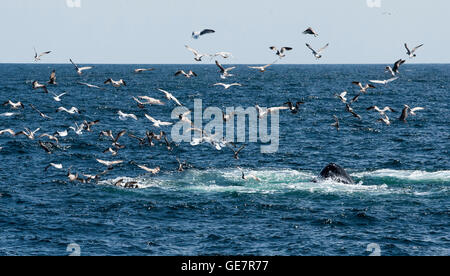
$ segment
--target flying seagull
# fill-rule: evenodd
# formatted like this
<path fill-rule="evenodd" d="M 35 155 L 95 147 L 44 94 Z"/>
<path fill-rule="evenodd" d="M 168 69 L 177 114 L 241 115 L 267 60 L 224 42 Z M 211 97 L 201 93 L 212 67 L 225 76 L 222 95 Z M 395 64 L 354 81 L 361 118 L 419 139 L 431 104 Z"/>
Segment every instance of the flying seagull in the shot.
<path fill-rule="evenodd" d="M 265 65 L 266 66 L 249 66 L 250 69 L 256 69 L 260 71 L 261 72 L 265 72 L 267 68 L 275 64 L 278 61 L 274 61 L 273 63 Z"/>
<path fill-rule="evenodd" d="M 94 88 L 103 90 L 105 89 L 98 86 L 94 85 L 88 83 L 78 82 L 78 84 L 86 86 L 90 88 Z"/>
<path fill-rule="evenodd" d="M 108 79 L 103 83 L 106 84 L 111 84 L 113 87 L 118 88 L 122 86 L 123 84 L 123 86 L 127 86 L 125 81 L 122 79 L 121 79 L 118 81 L 113 80 L 113 79 L 110 78 Z"/>
<path fill-rule="evenodd" d="M 116 165 L 122 164 L 125 161 L 105 161 L 100 159 L 96 159 L 97 162 L 106 166 L 110 168 Z"/>
<path fill-rule="evenodd" d="M 280 56 L 278 57 L 282 58 L 286 56 L 285 52 L 288 51 L 290 51 L 294 49 L 290 47 L 283 47 L 279 50 L 274 46 L 270 47 L 270 49 L 274 51 L 275 51 L 277 56 Z"/>
<path fill-rule="evenodd" d="M 70 61 L 74 66 L 77 72 L 80 76 L 82 75 L 83 71 L 92 69 L 94 67 L 78 67 L 72 60 L 71 58 Z"/>
<path fill-rule="evenodd" d="M 388 111 L 393 112 L 395 113 L 396 111 L 390 107 L 388 106 L 384 107 L 384 109 L 381 109 L 377 106 L 372 106 L 366 109 L 369 111 L 373 110 L 379 113 L 383 116 L 386 115 L 387 110 Z"/>
<path fill-rule="evenodd" d="M 35 129 L 37 130 L 32 131 L 27 128 L 24 129 L 26 130 L 16 133 L 14 136 L 24 135 L 25 136 L 31 140 L 34 140 L 35 136 L 35 135 L 40 129 L 41 128 Z"/>
<path fill-rule="evenodd" d="M 333 115 L 334 119 L 335 119 L 335 123 L 331 124 L 331 126 L 335 127 L 337 130 L 338 132 L 340 129 L 340 125 L 339 118 L 335 115 Z"/>
<path fill-rule="evenodd" d="M 220 56 L 225 59 L 229 58 L 233 56 L 232 53 L 226 52 L 217 52 L 219 53 L 215 53 L 213 56 L 215 57 Z"/>
<path fill-rule="evenodd" d="M 318 33 L 317 33 L 310 27 L 306 29 L 303 33 L 303 34 L 307 34 L 314 35 L 316 38 L 318 35 Z"/>
<path fill-rule="evenodd" d="M 201 31 L 196 31 L 192 32 L 192 38 L 194 39 L 198 39 L 202 36 L 206 34 L 215 33 L 215 31 L 211 29 L 205 29 Z"/>
<path fill-rule="evenodd" d="M 411 50 L 408 48 L 407 43 L 405 43 L 405 47 L 407 51 L 407 55 L 411 58 L 413 58 L 417 56 L 415 53 L 417 49 L 418 49 L 424 45 L 425 44 L 422 44 L 416 47 Z"/>
<path fill-rule="evenodd" d="M 31 104 L 29 104 L 30 107 L 37 112 L 38 112 L 41 117 L 45 119 L 52 119 L 52 118 L 46 115 L 39 110 Z"/>
<path fill-rule="evenodd" d="M 351 113 L 354 117 L 359 119 L 360 121 L 362 118 L 362 117 L 354 111 L 352 107 L 348 104 L 346 104 L 346 108 L 347 112 Z"/>
<path fill-rule="evenodd" d="M 137 121 L 138 119 L 136 115 L 134 114 L 128 114 L 121 112 L 123 111 L 118 111 L 119 119 L 123 121 L 127 120 L 129 118 L 133 119 Z"/>
<path fill-rule="evenodd" d="M 52 85 L 56 85 L 57 84 L 56 81 L 56 70 L 53 70 L 50 76 L 50 78 L 48 82 L 48 84 Z"/>
<path fill-rule="evenodd" d="M 75 107 L 70 108 L 72 109 L 67 109 L 64 107 L 59 107 L 56 112 L 58 113 L 59 112 L 65 112 L 72 115 L 76 113 L 79 114 L 81 114 L 81 112 Z"/>
<path fill-rule="evenodd" d="M 385 114 L 383 115 L 385 116 L 377 120 L 377 122 L 382 122 L 389 126 L 390 124 L 391 126 L 390 118 Z"/>
<path fill-rule="evenodd" d="M 317 59 L 323 58 L 322 57 L 321 53 L 329 46 L 329 44 L 328 42 L 325 46 L 317 51 L 312 48 L 309 44 L 306 44 L 307 47 L 311 50 L 313 54 L 316 58 Z"/>
<path fill-rule="evenodd" d="M 53 99 L 57 102 L 61 102 L 61 97 L 67 94 L 66 92 L 63 93 L 59 95 L 54 94 L 56 93 L 51 93 L 54 95 Z"/>
<path fill-rule="evenodd" d="M 205 57 L 210 56 L 206 54 L 201 54 L 196 50 L 192 48 L 187 45 L 185 45 L 186 48 L 193 53 L 195 57 L 194 56 L 194 60 L 198 62 L 202 61 L 202 58 Z"/>
<path fill-rule="evenodd" d="M 47 55 L 51 53 L 51 51 L 47 51 L 42 53 L 38 55 L 38 54 L 35 48 L 34 47 L 35 54 L 34 58 L 35 62 L 36 62 L 40 61 L 42 56 Z"/>
<path fill-rule="evenodd" d="M 173 123 L 167 122 L 163 122 L 159 120 L 157 120 L 150 116 L 146 114 L 145 115 L 145 116 L 148 120 L 152 122 L 154 127 L 160 128 L 162 126 L 169 126 L 173 125 Z"/>
<path fill-rule="evenodd" d="M 176 76 L 182 75 L 186 77 L 187 78 L 197 77 L 197 74 L 191 70 L 190 69 L 189 73 L 184 72 L 186 71 L 180 70 L 176 72 L 175 75 Z"/>
<path fill-rule="evenodd" d="M 266 117 L 264 116 L 268 116 L 270 114 L 281 111 L 282 110 L 289 110 L 290 108 L 285 106 L 279 107 L 266 108 L 266 109 L 261 108 L 259 105 L 257 105 L 255 106 L 258 112 L 258 115 L 260 119 Z"/>
<path fill-rule="evenodd" d="M 347 99 L 346 97 L 348 93 L 349 92 L 345 91 L 340 94 L 335 94 L 336 97 L 340 99 L 343 103 L 347 103 Z"/>
<path fill-rule="evenodd" d="M 223 86 L 226 90 L 234 86 L 242 86 L 241 84 L 237 83 L 227 84 L 221 83 L 217 83 L 213 85 L 216 86 Z"/>
<path fill-rule="evenodd" d="M 298 101 L 300 102 L 296 102 L 295 106 L 292 102 L 286 102 L 285 105 L 288 105 L 289 109 L 292 113 L 293 114 L 297 114 L 299 111 L 300 105 L 305 104 L 304 102 Z"/>
<path fill-rule="evenodd" d="M 361 88 L 360 92 L 365 93 L 366 93 L 369 88 L 373 89 L 377 88 L 376 87 L 370 84 L 366 84 L 364 87 L 363 84 L 360 82 L 355 82 L 357 81 L 351 83 Z"/>
<path fill-rule="evenodd" d="M 48 90 L 46 86 L 42 84 L 41 84 L 37 81 L 33 81 L 32 85 L 34 90 L 39 89 L 44 89 L 42 90 L 46 93 L 48 93 Z"/>
<path fill-rule="evenodd" d="M 386 72 L 390 72 L 395 78 L 396 74 L 400 73 L 399 71 L 399 67 L 405 63 L 407 61 L 405 60 L 399 59 L 401 60 L 396 61 L 393 67 L 392 68 L 389 66 L 386 67 Z"/>
<path fill-rule="evenodd" d="M 221 77 L 222 79 L 226 79 L 228 77 L 234 76 L 228 72 L 230 72 L 230 71 L 235 69 L 237 67 L 224 68 L 216 59 L 215 63 L 219 68 L 221 72 Z"/>
<path fill-rule="evenodd" d="M 380 84 L 381 84 L 385 85 L 398 79 L 398 77 L 396 77 L 386 80 L 370 80 L 371 83 Z"/>
<path fill-rule="evenodd" d="M 149 71 L 153 71 L 155 69 L 151 68 L 146 68 L 148 69 L 135 69 L 134 72 L 136 73 L 140 73 Z"/>
<path fill-rule="evenodd" d="M 15 103 L 10 100 L 8 101 L 3 104 L 4 106 L 9 105 L 10 105 L 12 109 L 17 109 L 21 108 L 24 109 L 24 105 L 19 101 L 20 102 Z"/>
<path fill-rule="evenodd" d="M 165 94 L 166 99 L 170 101 L 174 101 L 178 106 L 182 106 L 182 105 L 177 98 L 176 98 L 170 93 L 169 92 L 162 89 L 157 89 L 161 92 Z"/>

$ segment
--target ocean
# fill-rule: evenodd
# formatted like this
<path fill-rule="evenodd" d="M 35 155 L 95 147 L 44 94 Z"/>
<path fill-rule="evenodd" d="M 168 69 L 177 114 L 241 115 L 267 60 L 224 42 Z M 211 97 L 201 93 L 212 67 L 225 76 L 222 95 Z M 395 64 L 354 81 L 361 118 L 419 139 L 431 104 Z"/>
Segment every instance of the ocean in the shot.
<path fill-rule="evenodd" d="M 239 64 L 229 79 L 223 81 L 215 65 L 98 65 L 78 77 L 72 65 L 26 64 L 0 64 L 0 102 L 21 101 L 26 109 L 13 110 L 8 106 L 0 106 L 0 130 L 10 128 L 16 131 L 40 129 L 35 140 L 3 133 L 0 138 L 0 255 L 69 255 L 68 246 L 76 244 L 80 255 L 190 255 L 258 255 L 271 256 L 358 255 L 367 256 L 374 253 L 385 256 L 410 255 L 450 255 L 450 130 L 449 101 L 450 65 L 405 64 L 397 81 L 371 89 L 351 106 L 363 119 L 354 118 L 335 94 L 347 90 L 349 100 L 360 91 L 352 82 L 389 78 L 382 65 L 273 65 L 264 74 Z M 282 105 L 289 100 L 305 102 L 297 115 L 283 110 L 279 117 L 279 147 L 276 153 L 261 153 L 261 143 L 237 143 L 246 146 L 236 161 L 230 148 L 219 150 L 207 144 L 195 146 L 185 142 L 175 144 L 171 151 L 158 141 L 154 147 L 144 146 L 126 134 L 118 141 L 126 147 L 115 156 L 102 152 L 111 146 L 111 141 L 98 135 L 103 130 L 111 130 L 115 135 L 123 130 L 143 138 L 147 131 L 160 132 L 143 115 L 148 114 L 160 120 L 173 122 L 171 112 L 177 106 L 166 100 L 157 88 L 170 91 L 188 108 L 193 109 L 194 100 L 202 100 L 203 107 L 270 107 Z M 49 155 L 37 143 L 49 140 L 38 135 L 64 130 L 85 120 L 101 122 L 79 136 L 70 130 L 68 137 L 59 137 L 59 146 Z M 311 180 L 331 161 L 348 170 L 357 185 L 346 185 L 331 181 L 315 183 Z M 66 172 L 70 166 L 72 173 L 96 174 L 107 169 L 95 159 L 124 161 L 102 177 L 98 183 L 69 182 Z M 32 89 L 32 81 L 47 82 L 52 70 L 56 70 L 58 85 L 47 87 L 57 95 L 67 91 L 61 102 L 54 102 L 53 95 Z M 397 113 L 387 113 L 393 123 L 389 126 L 376 121 L 381 117 L 375 112 L 365 110 L 372 105 L 393 107 Z M 167 105 L 138 108 L 131 96 L 148 96 L 166 101 Z M 402 123 L 398 120 L 405 105 L 426 108 Z M 116 88 L 102 84 L 108 78 L 125 79 L 127 87 Z M 197 78 L 174 77 L 178 69 L 192 70 L 198 74 Z M 138 190 L 113 186 L 119 180 L 138 183 Z M 212 85 L 218 82 L 239 82 L 244 86 L 227 89 Z M 135 164 L 162 168 L 158 175 L 150 175 Z M 77 107 L 82 114 L 55 113 L 61 107 Z M 118 110 L 136 115 L 138 119 L 119 120 Z M 43 119 L 28 105 L 33 105 L 53 119 Z M 155 71 L 134 74 L 133 69 L 153 67 Z M 340 119 L 340 132 L 332 127 L 334 114 Z M 77 82 L 96 84 L 106 89 L 91 89 Z M 184 172 L 179 172 L 177 159 L 188 164 Z M 62 164 L 64 168 L 43 170 L 51 163 Z M 241 171 L 260 180 L 243 180 Z M 170 136 L 170 127 L 162 127 Z"/>

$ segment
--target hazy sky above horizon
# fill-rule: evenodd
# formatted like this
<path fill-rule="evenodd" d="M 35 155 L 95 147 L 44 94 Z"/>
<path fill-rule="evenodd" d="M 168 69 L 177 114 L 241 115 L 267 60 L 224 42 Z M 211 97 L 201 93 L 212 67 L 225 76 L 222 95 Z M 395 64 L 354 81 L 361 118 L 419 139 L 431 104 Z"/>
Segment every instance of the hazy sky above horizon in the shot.
<path fill-rule="evenodd" d="M 74 0 L 16 0 L 1 2 L 2 14 L 0 21 L 2 40 L 0 44 L 0 63 L 33 62 L 33 46 L 40 52 L 51 50 L 52 54 L 44 57 L 42 63 L 67 63 L 70 57 L 80 64 L 95 63 L 127 63 L 134 64 L 195 63 L 193 56 L 183 45 L 189 45 L 203 53 L 213 53 L 221 51 L 233 52 L 234 57 L 223 63 L 266 64 L 275 60 L 276 56 L 269 50 L 269 46 L 289 46 L 294 48 L 281 63 L 307 64 L 348 63 L 391 63 L 400 58 L 406 58 L 405 41 L 411 47 L 424 43 L 424 47 L 418 51 L 418 57 L 412 62 L 421 63 L 450 63 L 450 55 L 446 53 L 450 40 L 450 1 L 442 0 L 370 0 L 375 3 L 381 3 L 381 7 L 370 8 L 365 0 L 348 0 L 344 1 L 322 0 L 313 1 L 285 0 L 281 2 L 270 0 L 231 0 L 225 1 L 189 0 L 167 0 L 163 1 L 149 0 L 81 0 L 81 7 L 70 8 L 67 3 Z M 304 44 L 309 42 L 313 48 L 320 48 L 329 42 L 330 46 L 320 61 L 316 61 Z M 191 39 L 191 31 L 212 28 L 217 33 L 204 36 L 197 40 Z M 302 31 L 311 26 L 319 32 L 319 37 L 303 35 Z M 203 63 L 210 63 L 209 58 Z"/>

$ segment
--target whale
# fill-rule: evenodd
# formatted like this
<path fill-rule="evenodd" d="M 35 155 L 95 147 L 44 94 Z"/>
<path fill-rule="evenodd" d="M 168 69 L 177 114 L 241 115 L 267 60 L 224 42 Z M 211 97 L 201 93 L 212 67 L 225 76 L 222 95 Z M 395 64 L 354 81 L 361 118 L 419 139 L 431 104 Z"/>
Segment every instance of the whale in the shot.
<path fill-rule="evenodd" d="M 345 170 L 345 169 L 334 163 L 330 163 L 332 164 L 327 165 L 320 173 L 318 177 L 313 181 L 316 182 L 327 180 L 332 180 L 342 184 L 355 185 L 355 183 L 353 180 Z"/>

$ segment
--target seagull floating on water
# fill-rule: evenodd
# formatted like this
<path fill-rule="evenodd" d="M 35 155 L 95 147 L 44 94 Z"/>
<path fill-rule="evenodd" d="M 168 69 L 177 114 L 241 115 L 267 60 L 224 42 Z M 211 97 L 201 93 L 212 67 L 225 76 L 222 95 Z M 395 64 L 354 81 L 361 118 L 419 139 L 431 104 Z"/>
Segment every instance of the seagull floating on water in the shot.
<path fill-rule="evenodd" d="M 153 71 L 155 69 L 151 68 L 146 68 L 148 69 L 135 69 L 134 72 L 136 73 L 140 73 L 149 71 Z"/>

